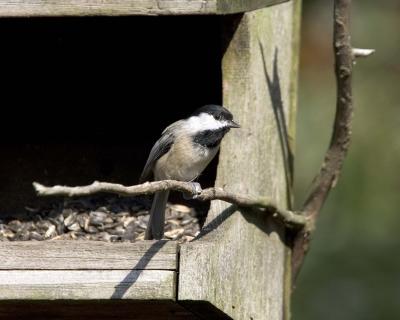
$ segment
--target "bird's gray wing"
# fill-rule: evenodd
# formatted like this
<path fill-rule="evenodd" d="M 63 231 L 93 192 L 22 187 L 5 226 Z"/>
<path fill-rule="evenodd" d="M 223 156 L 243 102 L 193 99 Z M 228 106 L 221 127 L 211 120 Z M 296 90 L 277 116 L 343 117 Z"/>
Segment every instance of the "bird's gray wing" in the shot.
<path fill-rule="evenodd" d="M 168 152 L 172 146 L 174 141 L 174 133 L 181 125 L 181 120 L 174 123 L 169 126 L 163 131 L 162 135 L 158 141 L 154 145 L 150 152 L 149 156 L 142 173 L 140 179 L 140 183 L 150 180 L 155 163 L 158 159 Z"/>

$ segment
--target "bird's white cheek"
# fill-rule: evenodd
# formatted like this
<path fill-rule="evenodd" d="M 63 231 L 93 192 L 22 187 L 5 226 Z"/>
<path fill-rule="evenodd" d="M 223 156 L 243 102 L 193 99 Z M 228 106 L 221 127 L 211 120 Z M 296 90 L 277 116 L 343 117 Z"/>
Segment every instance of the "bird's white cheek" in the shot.
<path fill-rule="evenodd" d="M 188 133 L 193 134 L 201 131 L 208 130 L 216 130 L 220 128 L 228 126 L 226 125 L 228 124 L 224 122 L 226 121 L 219 121 L 215 119 L 212 115 L 207 114 L 203 114 L 196 116 L 191 117 L 187 120 L 185 128 Z"/>

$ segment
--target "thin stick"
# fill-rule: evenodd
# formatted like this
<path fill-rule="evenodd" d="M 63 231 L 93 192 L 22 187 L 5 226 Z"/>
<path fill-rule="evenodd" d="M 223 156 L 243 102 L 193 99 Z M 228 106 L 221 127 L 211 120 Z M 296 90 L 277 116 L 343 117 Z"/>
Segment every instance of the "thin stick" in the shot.
<path fill-rule="evenodd" d="M 371 55 L 376 51 L 373 49 L 367 49 L 357 48 L 353 48 L 352 51 L 353 59 L 358 58 L 359 58 L 367 57 Z"/>
<path fill-rule="evenodd" d="M 307 222 L 307 218 L 294 212 L 278 208 L 273 202 L 265 198 L 254 199 L 244 196 L 228 192 L 220 188 L 207 188 L 198 193 L 191 183 L 171 180 L 165 180 L 163 181 L 147 182 L 143 184 L 131 186 L 124 186 L 120 184 L 116 184 L 96 181 L 90 185 L 84 186 L 78 186 L 72 187 L 59 185 L 48 187 L 35 182 L 33 184 L 34 188 L 39 196 L 64 196 L 68 197 L 85 196 L 96 194 L 102 192 L 117 194 L 123 196 L 133 196 L 149 194 L 153 194 L 158 191 L 174 190 L 189 194 L 202 201 L 221 200 L 237 205 L 239 207 L 253 207 L 263 209 L 266 213 L 270 214 L 279 219 L 288 226 L 293 227 L 303 227 Z"/>

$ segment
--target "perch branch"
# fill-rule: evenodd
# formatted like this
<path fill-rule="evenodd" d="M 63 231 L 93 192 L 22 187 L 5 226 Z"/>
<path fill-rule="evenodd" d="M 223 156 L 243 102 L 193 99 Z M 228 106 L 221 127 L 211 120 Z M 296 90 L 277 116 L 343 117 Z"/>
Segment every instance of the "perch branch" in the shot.
<path fill-rule="evenodd" d="M 294 212 L 278 208 L 273 202 L 265 198 L 253 199 L 245 196 L 239 195 L 226 191 L 221 188 L 207 188 L 198 193 L 194 189 L 191 183 L 171 180 L 165 180 L 163 181 L 147 182 L 143 184 L 131 186 L 125 186 L 118 184 L 96 181 L 90 185 L 73 187 L 59 185 L 48 187 L 35 182 L 33 184 L 34 188 L 39 196 L 64 196 L 68 197 L 93 195 L 101 192 L 117 194 L 123 196 L 135 196 L 140 195 L 153 194 L 158 191 L 174 190 L 189 194 L 202 201 L 217 200 L 222 200 L 231 203 L 240 207 L 253 207 L 261 209 L 267 213 L 280 220 L 290 227 L 302 228 L 307 222 L 308 218 Z"/>
<path fill-rule="evenodd" d="M 354 58 L 367 56 L 373 53 L 373 50 L 367 49 L 353 49 L 351 45 L 350 36 L 350 12 L 351 0 L 334 0 L 334 34 L 333 43 L 335 59 L 335 71 L 337 86 L 337 90 L 336 113 L 331 141 L 320 170 L 314 180 L 315 182 L 308 197 L 304 203 L 302 212 L 309 218 L 309 222 L 304 229 L 298 232 L 294 239 L 292 261 L 292 278 L 294 283 L 299 272 L 305 256 L 308 250 L 312 234 L 314 230 L 316 221 L 320 211 L 330 191 L 336 184 L 339 178 L 343 163 L 350 145 L 353 110 L 352 91 L 352 70 Z"/>

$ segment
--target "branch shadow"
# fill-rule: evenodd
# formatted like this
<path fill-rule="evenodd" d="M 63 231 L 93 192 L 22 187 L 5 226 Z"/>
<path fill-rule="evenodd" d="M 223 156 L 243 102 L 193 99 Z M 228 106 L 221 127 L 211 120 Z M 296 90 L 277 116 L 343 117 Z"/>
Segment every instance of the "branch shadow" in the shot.
<path fill-rule="evenodd" d="M 110 298 L 113 299 L 122 299 L 124 295 L 129 289 L 129 288 L 135 284 L 143 270 L 145 270 L 147 265 L 151 260 L 167 242 L 167 240 L 159 240 L 151 245 L 151 246 L 146 252 L 140 259 L 132 269 L 119 284 L 115 286 L 115 290 Z"/>
<path fill-rule="evenodd" d="M 199 234 L 192 241 L 198 240 L 202 238 L 211 232 L 215 230 L 227 219 L 235 212 L 239 209 L 236 205 L 231 205 L 225 209 L 216 217 L 202 228 Z"/>
<path fill-rule="evenodd" d="M 271 214 L 269 214 L 262 210 L 254 208 L 240 208 L 235 205 L 231 205 L 225 209 L 216 217 L 202 229 L 199 235 L 192 240 L 193 241 L 201 239 L 208 234 L 215 230 L 227 220 L 231 215 L 237 211 L 244 217 L 247 222 L 252 224 L 265 233 L 269 235 L 273 232 L 277 231 L 273 223 L 271 223 L 272 219 L 273 219 Z M 281 232 L 277 233 L 282 242 L 286 243 L 287 239 Z M 277 220 L 273 220 L 276 221 L 279 223 Z"/>
<path fill-rule="evenodd" d="M 282 94 L 278 69 L 278 48 L 275 48 L 273 64 L 273 75 L 271 79 L 266 66 L 266 61 L 263 47 L 260 42 L 259 44 L 263 65 L 263 69 L 265 77 L 267 81 L 268 91 L 271 98 L 272 106 L 277 126 L 283 160 L 284 158 L 284 165 L 286 184 L 287 199 L 289 208 L 292 208 L 292 191 L 294 167 L 293 168 L 294 157 L 293 152 L 290 147 L 289 141 L 289 137 L 283 103 Z"/>

